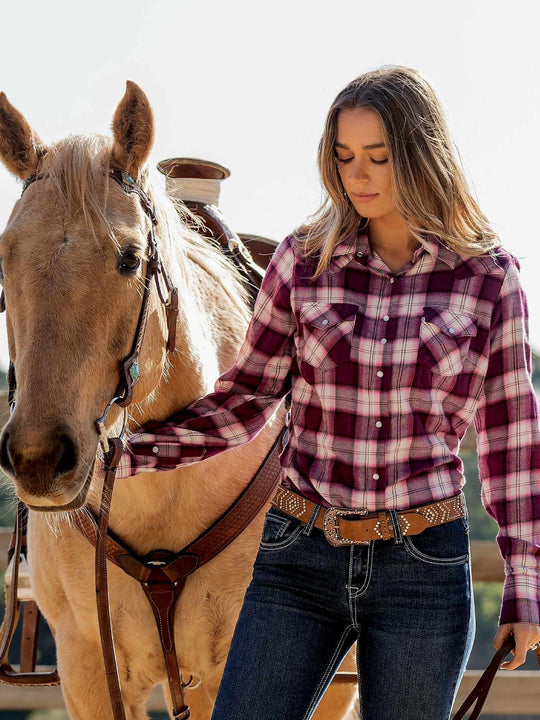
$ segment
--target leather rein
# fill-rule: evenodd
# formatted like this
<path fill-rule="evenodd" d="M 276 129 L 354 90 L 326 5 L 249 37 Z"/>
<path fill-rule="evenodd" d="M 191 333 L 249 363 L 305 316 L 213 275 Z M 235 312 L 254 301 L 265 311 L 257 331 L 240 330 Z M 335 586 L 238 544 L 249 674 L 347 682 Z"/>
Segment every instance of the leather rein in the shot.
<path fill-rule="evenodd" d="M 95 547 L 95 571 L 97 611 L 105 670 L 114 720 L 126 720 L 115 653 L 108 599 L 107 559 L 138 581 L 150 603 L 156 622 L 167 673 L 174 719 L 188 720 L 191 712 L 185 702 L 184 689 L 192 683 L 193 677 L 186 684 L 179 669 L 174 638 L 174 623 L 176 606 L 188 576 L 223 550 L 245 529 L 270 499 L 279 479 L 279 455 L 287 441 L 287 425 L 283 428 L 254 476 L 239 496 L 215 522 L 193 541 L 177 553 L 157 549 L 144 556 L 139 556 L 108 529 L 109 514 L 117 466 L 124 449 L 123 439 L 127 423 L 127 409 L 133 398 L 134 388 L 140 377 L 139 360 L 149 313 L 151 283 L 154 278 L 159 297 L 166 310 L 168 332 L 167 351 L 175 350 L 178 294 L 161 260 L 155 237 L 157 218 L 154 206 L 149 196 L 130 175 L 118 168 L 111 168 L 107 174 L 127 193 L 137 193 L 143 210 L 150 220 L 147 244 L 148 254 L 141 307 L 131 352 L 120 365 L 120 382 L 103 415 L 95 422 L 103 453 L 105 474 L 98 518 L 88 508 L 72 512 L 76 527 Z M 16 627 L 18 612 L 17 589 L 20 557 L 26 557 L 26 530 L 28 507 L 19 501 L 15 531 L 10 549 L 10 558 L 14 557 L 13 580 L 0 642 L 0 681 L 8 684 L 49 685 L 60 683 L 57 671 L 42 673 L 34 672 L 37 632 L 34 627 L 33 642 L 21 660 L 21 672 L 17 673 L 8 662 L 9 647 Z M 117 438 L 107 436 L 105 424 L 109 411 L 115 403 L 124 409 L 123 427 Z M 14 364 L 10 361 L 8 376 L 10 410 L 14 409 L 16 384 Z M 34 174 L 24 182 L 22 195 L 30 184 L 47 176 Z M 25 603 L 32 610 L 34 626 L 40 617 L 36 603 Z M 0 300 L 0 311 L 6 310 L 3 291 Z M 29 621 L 25 611 L 24 620 L 29 631 Z M 250 289 L 253 301 L 253 284 Z"/>

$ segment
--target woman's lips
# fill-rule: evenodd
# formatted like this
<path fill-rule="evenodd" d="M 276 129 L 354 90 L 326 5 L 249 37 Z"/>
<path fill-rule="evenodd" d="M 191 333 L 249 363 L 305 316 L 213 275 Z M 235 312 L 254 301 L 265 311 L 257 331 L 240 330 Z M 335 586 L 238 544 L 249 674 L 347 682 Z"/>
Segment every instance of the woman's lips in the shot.
<path fill-rule="evenodd" d="M 361 195 L 354 193 L 351 194 L 360 202 L 366 202 L 370 201 L 375 198 L 378 194 L 378 193 L 370 195 Z"/>

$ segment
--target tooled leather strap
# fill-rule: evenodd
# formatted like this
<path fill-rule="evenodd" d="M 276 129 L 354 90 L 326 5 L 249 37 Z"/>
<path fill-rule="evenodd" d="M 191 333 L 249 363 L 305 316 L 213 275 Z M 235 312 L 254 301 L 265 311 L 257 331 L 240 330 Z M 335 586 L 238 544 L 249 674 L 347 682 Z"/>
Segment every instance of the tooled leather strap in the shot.
<path fill-rule="evenodd" d="M 183 554 L 197 554 L 199 567 L 214 557 L 237 537 L 255 517 L 272 495 L 279 479 L 280 469 L 279 456 L 287 441 L 288 428 L 284 426 L 254 476 L 236 499 L 213 524 L 188 545 L 175 555 L 180 558 Z M 89 507 L 78 510 L 71 511 L 70 516 L 79 531 L 95 548 L 98 532 L 97 521 Z M 114 564 L 124 569 L 125 556 L 141 557 L 109 529 L 107 529 L 106 556 Z"/>
<path fill-rule="evenodd" d="M 98 601 L 98 613 L 107 678 L 115 718 L 124 718 L 120 687 L 118 679 L 107 598 L 106 558 L 139 581 L 151 605 L 158 629 L 167 671 L 175 718 L 182 720 L 189 718 L 189 708 L 185 705 L 183 689 L 184 685 L 179 669 L 174 640 L 174 621 L 176 605 L 188 575 L 222 551 L 248 526 L 270 498 L 278 482 L 280 470 L 279 456 L 286 442 L 288 431 L 286 425 L 277 437 L 255 475 L 235 501 L 209 528 L 178 553 L 155 551 L 141 558 L 108 530 L 108 511 L 112 494 L 112 485 L 119 455 L 106 459 L 107 468 L 99 519 L 97 523 L 90 511 L 73 511 L 71 515 L 77 528 L 96 548 L 96 594 Z M 115 438 L 111 443 L 122 443 Z"/>

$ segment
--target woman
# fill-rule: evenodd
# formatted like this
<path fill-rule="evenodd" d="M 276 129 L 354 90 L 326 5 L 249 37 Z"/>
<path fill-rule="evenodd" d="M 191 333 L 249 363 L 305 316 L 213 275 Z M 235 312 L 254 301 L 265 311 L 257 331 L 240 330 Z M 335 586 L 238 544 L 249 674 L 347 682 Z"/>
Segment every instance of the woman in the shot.
<path fill-rule="evenodd" d="M 447 720 L 474 640 L 475 622 L 469 558 L 468 519 L 461 490 L 465 480 L 457 449 L 470 422 L 476 423 L 483 504 L 499 526 L 498 541 L 507 572 L 495 648 L 512 632 L 516 641 L 515 657 L 501 666 L 509 670 L 523 664 L 527 650 L 540 639 L 540 426 L 532 383 L 526 299 L 519 281 L 519 261 L 504 249 L 471 194 L 455 156 L 442 109 L 430 85 L 414 69 L 388 65 L 359 77 L 340 92 L 330 109 L 319 148 L 319 167 L 327 198 L 315 217 L 279 245 L 268 267 L 245 340 L 233 367 L 218 379 L 214 391 L 163 423 L 134 434 L 118 470 L 123 476 L 199 461 L 256 436 L 287 392 L 291 397 L 290 439 L 281 459 L 282 480 L 267 516 L 251 582 L 243 601 L 212 720 L 308 720 L 352 643 L 356 640 L 360 698 L 363 720 Z"/>

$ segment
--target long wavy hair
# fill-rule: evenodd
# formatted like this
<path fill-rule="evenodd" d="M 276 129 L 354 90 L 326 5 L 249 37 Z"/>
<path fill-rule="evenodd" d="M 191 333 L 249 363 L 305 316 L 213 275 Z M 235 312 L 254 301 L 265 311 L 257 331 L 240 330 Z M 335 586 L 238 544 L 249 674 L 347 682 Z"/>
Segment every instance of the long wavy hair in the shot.
<path fill-rule="evenodd" d="M 457 150 L 452 142 L 443 109 L 433 89 L 415 68 L 393 65 L 386 65 L 361 75 L 346 86 L 336 97 L 329 110 L 318 150 L 318 166 L 325 194 L 321 207 L 293 232 L 305 256 L 319 255 L 313 278 L 321 274 L 329 264 L 334 247 L 350 233 L 366 222 L 358 213 L 346 195 L 337 167 L 335 145 L 337 134 L 337 116 L 342 109 L 370 108 L 379 114 L 392 168 L 391 180 L 397 208 L 408 228 L 413 239 L 424 245 L 425 234 L 432 234 L 459 254 L 470 256 L 484 255 L 502 244 L 470 191 Z"/>

